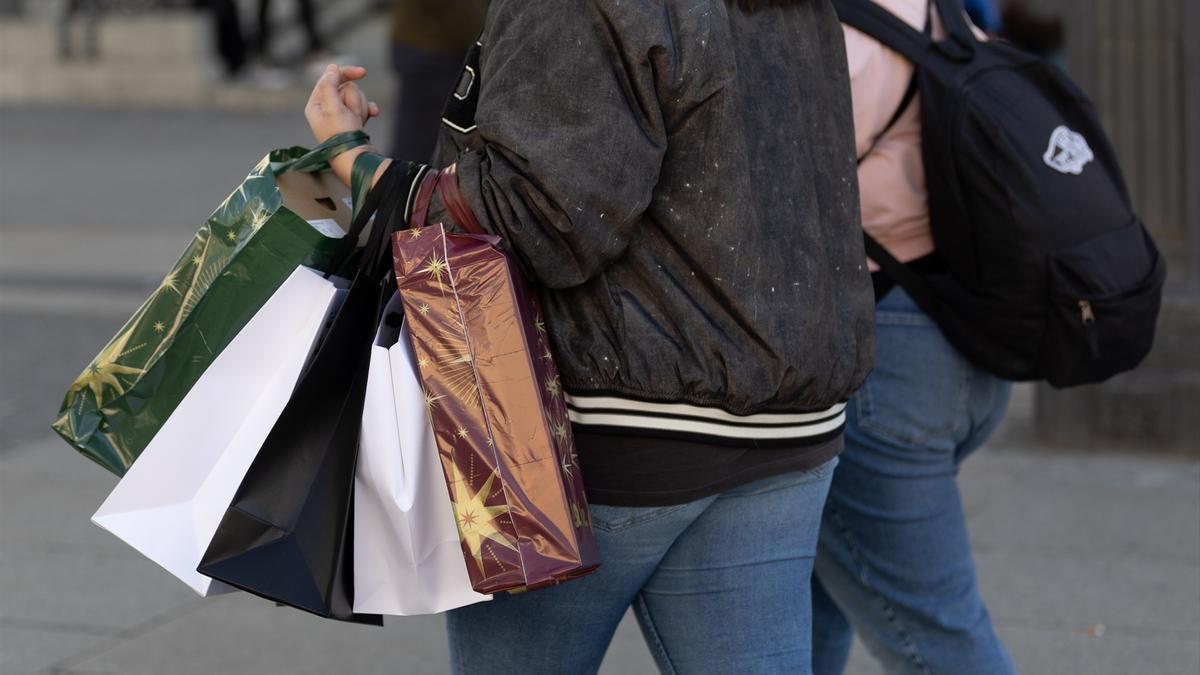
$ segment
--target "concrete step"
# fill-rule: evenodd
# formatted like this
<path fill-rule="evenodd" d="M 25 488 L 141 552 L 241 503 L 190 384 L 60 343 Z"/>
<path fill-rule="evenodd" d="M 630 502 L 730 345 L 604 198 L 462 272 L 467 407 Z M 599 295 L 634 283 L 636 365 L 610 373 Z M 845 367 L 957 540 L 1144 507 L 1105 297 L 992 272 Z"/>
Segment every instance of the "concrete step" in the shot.
<path fill-rule="evenodd" d="M 62 60 L 59 54 L 60 35 L 57 23 L 44 20 L 11 20 L 0 22 L 0 103 L 40 103 L 84 101 L 113 104 L 147 104 L 192 103 L 204 98 L 210 86 L 205 48 L 206 35 L 198 17 L 188 14 L 165 13 L 138 17 L 106 17 L 96 23 L 97 57 Z M 82 24 L 72 25 L 76 53 L 83 50 Z"/>
<path fill-rule="evenodd" d="M 114 63 L 132 60 L 153 67 L 191 63 L 206 56 L 208 41 L 208 25 L 202 16 L 188 12 L 163 12 L 143 15 L 123 15 L 105 16 L 95 22 L 95 34 L 99 56 L 102 61 Z M 44 62 L 47 58 L 58 60 L 61 28 L 58 22 L 44 19 L 6 19 L 0 22 L 0 56 L 6 66 Z M 85 18 L 72 21 L 67 31 L 76 50 L 82 50 L 89 23 Z"/>
<path fill-rule="evenodd" d="M 84 27 L 81 21 L 71 26 L 76 57 L 65 61 L 60 55 L 60 25 L 49 19 L 0 20 L 0 104 L 48 104 L 59 103 L 128 106 L 263 108 L 298 105 L 307 93 L 295 87 L 267 92 L 249 85 L 229 85 L 221 80 L 210 49 L 211 37 L 208 17 L 190 12 L 161 12 L 145 15 L 107 16 L 96 22 L 96 58 L 84 58 Z"/>

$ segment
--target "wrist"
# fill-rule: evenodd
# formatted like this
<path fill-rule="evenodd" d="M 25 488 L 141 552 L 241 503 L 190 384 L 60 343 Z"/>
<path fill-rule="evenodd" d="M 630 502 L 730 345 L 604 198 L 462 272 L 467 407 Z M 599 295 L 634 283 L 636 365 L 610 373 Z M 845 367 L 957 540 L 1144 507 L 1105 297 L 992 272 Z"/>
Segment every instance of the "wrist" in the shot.
<path fill-rule="evenodd" d="M 355 161 L 360 155 L 367 153 L 381 154 L 373 145 L 363 145 L 344 152 L 333 158 L 330 162 L 331 168 L 340 181 L 347 186 L 351 186 L 353 168 Z M 372 180 L 372 185 L 377 181 L 392 160 L 385 158 Z"/>
<path fill-rule="evenodd" d="M 351 172 L 355 159 L 362 154 L 369 151 L 373 151 L 373 146 L 369 145 L 364 145 L 343 152 L 332 158 L 329 163 L 331 168 L 340 181 L 349 186 L 350 182 Z"/>

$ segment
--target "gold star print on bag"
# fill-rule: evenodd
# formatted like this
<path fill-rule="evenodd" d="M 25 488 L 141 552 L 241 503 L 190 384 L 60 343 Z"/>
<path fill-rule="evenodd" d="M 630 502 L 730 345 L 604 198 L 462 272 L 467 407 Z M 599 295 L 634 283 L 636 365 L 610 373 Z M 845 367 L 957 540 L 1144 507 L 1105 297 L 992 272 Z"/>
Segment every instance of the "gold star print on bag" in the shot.
<path fill-rule="evenodd" d="M 450 233 L 439 226 L 399 232 L 392 237 L 397 280 L 425 394 L 425 402 L 454 507 L 464 558 L 475 591 L 483 593 L 523 590 L 559 583 L 595 570 L 598 557 L 566 407 L 564 388 L 556 370 L 538 299 L 497 245 L 495 237 Z"/>
<path fill-rule="evenodd" d="M 74 381 L 69 388 L 52 428 L 78 451 L 119 476 L 125 473 L 208 367 L 298 266 L 321 269 L 328 264 L 341 242 L 324 223 L 349 217 L 348 192 L 326 171 L 317 166 L 311 174 L 282 173 L 283 169 L 306 155 L 303 147 L 270 152 L 207 220 L 150 297 Z M 332 212 L 323 204 L 334 204 Z"/>

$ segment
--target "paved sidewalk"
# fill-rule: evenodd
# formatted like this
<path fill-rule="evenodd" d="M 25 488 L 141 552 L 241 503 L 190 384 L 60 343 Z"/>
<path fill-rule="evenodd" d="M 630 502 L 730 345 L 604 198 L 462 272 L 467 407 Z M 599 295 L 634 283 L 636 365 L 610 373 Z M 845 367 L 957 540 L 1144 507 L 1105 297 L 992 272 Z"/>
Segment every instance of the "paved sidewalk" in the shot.
<path fill-rule="evenodd" d="M 243 595 L 204 600 L 88 520 L 116 479 L 77 455 L 46 430 L 70 381 L 145 297 L 202 220 L 270 147 L 309 142 L 300 112 L 274 114 L 90 111 L 52 108 L 0 109 L 0 636 L 0 674 L 151 675 L 291 675 L 339 673 L 353 675 L 445 673 L 445 640 L 440 619 L 394 619 L 383 629 L 337 625 Z M 983 591 L 1002 635 L 1023 673 L 1162 674 L 1200 672 L 1200 459 L 1042 451 L 1028 439 L 1029 389 L 1022 389 L 1004 434 L 965 465 L 962 480 Z M 635 626 L 628 619 L 618 632 L 603 671 L 606 675 L 654 673 L 653 664 Z M 869 658 L 856 651 L 850 673 L 878 673 Z"/>
<path fill-rule="evenodd" d="M 391 619 L 383 629 L 333 624 L 244 595 L 203 600 L 87 520 L 116 480 L 51 438 L 22 446 L 0 459 L 0 672 L 144 675 L 386 673 L 443 674 L 445 642 L 439 618 Z M 994 446 L 967 463 L 962 480 L 971 522 L 982 587 L 995 620 L 1022 673 L 1149 673 L 1195 675 L 1200 663 L 1200 461 L 1151 457 L 1044 455 Z M 603 672 L 611 675 L 655 672 L 635 625 L 627 618 L 613 643 Z M 851 674 L 879 672 L 862 653 L 855 653 Z"/>

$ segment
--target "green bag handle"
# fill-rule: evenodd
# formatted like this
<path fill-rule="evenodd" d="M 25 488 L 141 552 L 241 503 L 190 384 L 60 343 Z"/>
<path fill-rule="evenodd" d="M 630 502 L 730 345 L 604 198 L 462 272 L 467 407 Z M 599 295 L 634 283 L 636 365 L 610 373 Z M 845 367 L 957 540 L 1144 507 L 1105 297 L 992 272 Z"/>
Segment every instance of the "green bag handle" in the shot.
<path fill-rule="evenodd" d="M 313 172 L 327 169 L 331 160 L 342 153 L 369 143 L 371 138 L 362 130 L 356 130 L 337 134 L 322 142 L 300 157 L 280 164 L 274 167 L 274 173 L 279 174 L 291 172 Z"/>
<path fill-rule="evenodd" d="M 385 160 L 383 156 L 370 152 L 363 152 L 355 160 L 352 168 L 351 177 L 352 215 L 356 217 L 372 187 L 372 182 L 379 168 Z"/>

